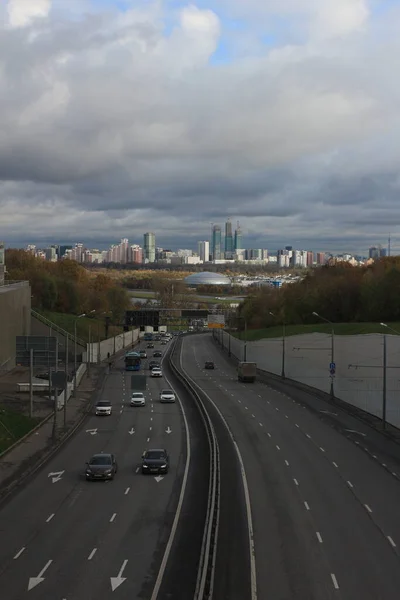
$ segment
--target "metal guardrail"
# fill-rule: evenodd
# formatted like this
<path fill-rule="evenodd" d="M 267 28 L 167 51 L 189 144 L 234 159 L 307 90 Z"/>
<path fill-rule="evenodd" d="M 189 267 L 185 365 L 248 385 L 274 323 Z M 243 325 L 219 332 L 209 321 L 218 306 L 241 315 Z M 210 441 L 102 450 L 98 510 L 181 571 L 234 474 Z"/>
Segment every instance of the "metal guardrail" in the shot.
<path fill-rule="evenodd" d="M 206 429 L 210 450 L 210 469 L 209 492 L 205 524 L 194 600 L 212 600 L 215 566 L 217 545 L 220 503 L 220 471 L 219 448 L 217 438 L 211 420 L 198 392 L 190 382 L 174 363 L 172 359 L 174 355 L 178 344 L 175 344 L 172 354 L 169 357 L 169 363 L 174 373 L 180 380 L 195 400 Z"/>
<path fill-rule="evenodd" d="M 73 342 L 76 340 L 76 343 L 86 348 L 86 342 L 82 339 L 77 336 L 75 339 L 74 335 L 59 326 L 39 313 L 33 309 L 31 309 L 31 315 L 38 320 L 56 332 L 66 337 Z"/>
<path fill-rule="evenodd" d="M 0 287 L 14 286 L 15 287 L 25 287 L 29 286 L 29 281 L 25 280 L 5 280 L 0 282 Z"/>

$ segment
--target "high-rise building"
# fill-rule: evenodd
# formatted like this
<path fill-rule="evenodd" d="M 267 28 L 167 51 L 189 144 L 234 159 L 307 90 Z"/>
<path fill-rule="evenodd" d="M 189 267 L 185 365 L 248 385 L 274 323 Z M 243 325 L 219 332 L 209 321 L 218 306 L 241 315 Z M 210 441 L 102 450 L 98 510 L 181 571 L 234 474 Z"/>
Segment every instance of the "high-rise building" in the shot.
<path fill-rule="evenodd" d="M 225 224 L 225 258 L 228 259 L 232 259 L 233 255 L 234 247 L 234 242 L 232 232 L 232 224 L 229 218 L 228 220 Z"/>
<path fill-rule="evenodd" d="M 210 245 L 209 241 L 199 241 L 198 244 L 198 253 L 201 261 L 206 262 L 210 261 Z"/>
<path fill-rule="evenodd" d="M 51 246 L 51 247 L 45 249 L 45 257 L 47 261 L 53 262 L 57 262 L 57 249 L 55 246 Z"/>
<path fill-rule="evenodd" d="M 212 237 L 211 250 L 212 260 L 221 260 L 221 227 L 218 225 L 214 225 L 212 231 Z"/>
<path fill-rule="evenodd" d="M 242 249 L 242 232 L 238 221 L 237 226 L 237 227 L 235 231 L 234 242 L 234 251 L 236 251 Z"/>
<path fill-rule="evenodd" d="M 386 250 L 380 245 L 376 246 L 378 247 L 370 247 L 369 250 L 369 258 L 375 260 L 386 256 L 387 255 Z"/>
<path fill-rule="evenodd" d="M 155 234 L 151 232 L 144 233 L 143 257 L 144 262 L 148 262 L 153 263 L 155 262 L 156 250 L 156 245 Z"/>
<path fill-rule="evenodd" d="M 322 265 L 326 264 L 326 256 L 324 252 L 318 252 L 316 255 L 316 259 L 317 265 Z"/>
<path fill-rule="evenodd" d="M 129 253 L 129 262 L 140 264 L 143 262 L 143 253 L 142 249 L 139 245 L 135 244 L 130 246 Z"/>
<path fill-rule="evenodd" d="M 307 267 L 309 267 L 313 266 L 314 260 L 314 253 L 311 251 L 307 251 Z"/>

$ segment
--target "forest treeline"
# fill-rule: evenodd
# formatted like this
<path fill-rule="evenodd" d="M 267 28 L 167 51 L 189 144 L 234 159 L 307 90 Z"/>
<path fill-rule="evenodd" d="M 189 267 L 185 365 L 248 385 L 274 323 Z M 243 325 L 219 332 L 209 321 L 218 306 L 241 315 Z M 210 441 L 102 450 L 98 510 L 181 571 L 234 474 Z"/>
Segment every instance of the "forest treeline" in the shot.
<path fill-rule="evenodd" d="M 248 327 L 255 329 L 269 327 L 284 322 L 288 324 L 302 324 L 322 322 L 311 313 L 315 312 L 335 323 L 346 322 L 371 322 L 400 321 L 400 256 L 383 258 L 367 266 L 354 267 L 347 263 L 342 263 L 332 266 L 326 266 L 309 271 L 305 278 L 299 282 L 287 284 L 280 289 L 262 287 L 245 299 L 240 308 L 241 315 L 246 318 Z"/>
<path fill-rule="evenodd" d="M 127 291 L 111 278 L 106 275 L 91 273 L 76 262 L 68 259 L 53 263 L 33 256 L 23 250 L 15 249 L 6 249 L 7 280 L 29 280 L 32 291 L 32 308 L 79 315 L 95 310 L 98 314 L 109 313 L 113 322 L 120 322 L 126 309 L 130 308 L 130 300 Z"/>

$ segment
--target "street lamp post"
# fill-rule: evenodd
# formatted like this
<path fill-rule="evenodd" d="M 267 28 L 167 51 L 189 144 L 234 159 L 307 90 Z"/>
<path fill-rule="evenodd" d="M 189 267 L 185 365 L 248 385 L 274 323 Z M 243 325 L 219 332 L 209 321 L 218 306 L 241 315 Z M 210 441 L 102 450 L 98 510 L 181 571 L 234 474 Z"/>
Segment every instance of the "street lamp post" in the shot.
<path fill-rule="evenodd" d="M 284 380 L 285 376 L 285 361 L 286 333 L 286 325 L 284 321 L 282 323 L 282 361 L 281 372 L 281 376 Z M 275 318 L 277 318 L 275 314 L 270 311 L 269 310 L 269 314 Z"/>
<path fill-rule="evenodd" d="M 248 319 L 244 318 L 244 331 L 245 335 L 244 344 L 244 362 L 247 362 L 247 320 Z"/>
<path fill-rule="evenodd" d="M 74 322 L 74 385 L 73 387 L 74 397 L 76 397 L 76 381 L 77 361 L 77 340 L 76 342 L 77 334 L 76 328 L 77 324 L 77 321 L 81 318 L 86 316 L 86 313 L 83 313 L 76 318 Z"/>
<path fill-rule="evenodd" d="M 312 314 L 322 320 L 330 324 L 331 326 L 331 365 L 335 365 L 334 338 L 334 326 L 333 322 L 322 316 L 318 313 L 314 311 Z M 330 393 L 331 397 L 334 397 L 334 373 L 331 372 L 330 375 L 331 380 L 330 387 Z M 330 371 L 335 370 L 335 366 L 331 366 L 331 367 Z"/>

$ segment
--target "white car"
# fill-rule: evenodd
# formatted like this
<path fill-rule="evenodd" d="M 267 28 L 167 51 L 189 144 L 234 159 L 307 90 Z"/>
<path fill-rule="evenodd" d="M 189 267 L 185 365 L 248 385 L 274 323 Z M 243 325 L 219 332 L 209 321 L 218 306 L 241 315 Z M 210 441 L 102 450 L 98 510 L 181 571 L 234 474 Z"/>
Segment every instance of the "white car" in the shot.
<path fill-rule="evenodd" d="M 112 413 L 112 406 L 110 401 L 98 401 L 96 405 L 95 412 L 96 416 L 110 416 Z"/>
<path fill-rule="evenodd" d="M 160 368 L 156 367 L 154 367 L 151 372 L 151 377 L 162 377 L 162 370 Z"/>
<path fill-rule="evenodd" d="M 174 403 L 176 399 L 175 394 L 172 390 L 168 389 L 165 389 L 161 391 L 160 396 L 160 402 L 163 403 Z"/>
<path fill-rule="evenodd" d="M 133 392 L 131 398 L 130 405 L 133 406 L 145 406 L 145 398 L 142 392 Z"/>

